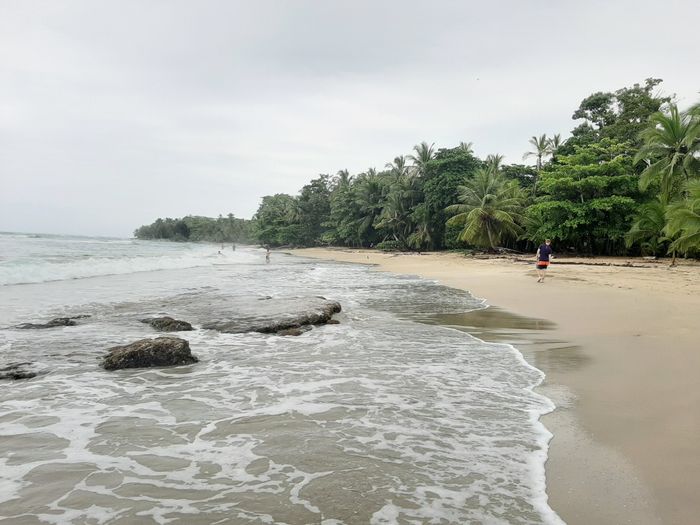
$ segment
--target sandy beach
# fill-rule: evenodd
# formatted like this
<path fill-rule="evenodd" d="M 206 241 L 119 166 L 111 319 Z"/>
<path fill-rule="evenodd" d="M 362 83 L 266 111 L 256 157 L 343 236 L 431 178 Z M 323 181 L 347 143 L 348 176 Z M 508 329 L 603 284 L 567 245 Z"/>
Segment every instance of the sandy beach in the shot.
<path fill-rule="evenodd" d="M 670 269 L 667 262 L 632 259 L 555 259 L 544 284 L 537 284 L 532 258 L 478 259 L 450 253 L 394 254 L 363 250 L 313 248 L 291 252 L 301 256 L 375 265 L 381 270 L 435 279 L 444 285 L 467 290 L 493 307 L 444 322 L 465 326 L 478 337 L 509 342 L 519 347 L 527 359 L 547 375 L 539 390 L 553 400 L 558 408 L 542 420 L 552 433 L 547 471 L 549 503 L 568 524 L 649 523 L 682 524 L 695 523 L 700 512 L 700 410 L 700 357 L 697 330 L 700 307 L 700 265 L 686 263 Z"/>

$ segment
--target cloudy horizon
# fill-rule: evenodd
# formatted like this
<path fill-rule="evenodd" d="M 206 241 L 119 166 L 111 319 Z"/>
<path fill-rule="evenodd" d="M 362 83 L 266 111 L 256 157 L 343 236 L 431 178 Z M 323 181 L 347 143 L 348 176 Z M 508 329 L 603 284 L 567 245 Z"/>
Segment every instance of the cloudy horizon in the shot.
<path fill-rule="evenodd" d="M 249 219 L 265 194 L 295 193 L 313 177 L 347 168 L 353 174 L 384 165 L 422 141 L 446 148 L 472 141 L 476 155 L 505 154 L 507 163 L 520 163 L 532 135 L 560 133 L 566 137 L 576 124 L 570 117 L 582 99 L 595 91 L 612 91 L 654 77 L 663 79 L 661 94 L 675 94 L 681 107 L 700 100 L 696 26 L 700 11 L 697 2 L 676 0 L 664 3 L 623 1 L 559 2 L 513 0 L 490 3 L 445 1 L 426 4 L 404 1 L 281 2 L 271 1 L 140 2 L 36 1 L 0 3 L 0 177 L 3 189 L 0 210 L 0 231 L 129 236 L 136 227 L 162 217 L 234 215 Z"/>

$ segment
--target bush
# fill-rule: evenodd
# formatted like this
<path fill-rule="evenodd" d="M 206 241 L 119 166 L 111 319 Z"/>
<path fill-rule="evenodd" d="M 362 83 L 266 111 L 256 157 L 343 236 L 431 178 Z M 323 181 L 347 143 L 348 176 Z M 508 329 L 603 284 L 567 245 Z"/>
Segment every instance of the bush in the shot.
<path fill-rule="evenodd" d="M 385 251 L 403 251 L 403 246 L 398 241 L 394 240 L 387 240 L 377 244 L 375 247 L 380 250 Z"/>

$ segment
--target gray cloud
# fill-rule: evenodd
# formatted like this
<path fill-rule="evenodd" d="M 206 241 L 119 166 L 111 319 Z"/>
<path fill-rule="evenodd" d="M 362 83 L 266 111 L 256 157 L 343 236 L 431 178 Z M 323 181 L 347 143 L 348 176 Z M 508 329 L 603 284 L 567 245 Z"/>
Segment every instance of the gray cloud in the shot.
<path fill-rule="evenodd" d="M 295 192 L 313 176 L 346 168 L 356 172 L 385 163 L 423 139 L 447 147 L 471 140 L 478 154 L 503 153 L 509 162 L 519 162 L 531 134 L 565 132 L 574 127 L 570 117 L 580 99 L 594 91 L 615 89 L 654 76 L 664 78 L 665 93 L 676 92 L 682 105 L 699 99 L 700 74 L 695 66 L 698 49 L 694 25 L 700 12 L 696 2 L 677 0 L 663 4 L 625 0 L 613 2 L 530 1 L 473 2 L 345 1 L 179 2 L 0 2 L 0 230 L 128 235 L 137 226 L 160 216 L 229 213 L 249 218 L 264 193 Z"/>

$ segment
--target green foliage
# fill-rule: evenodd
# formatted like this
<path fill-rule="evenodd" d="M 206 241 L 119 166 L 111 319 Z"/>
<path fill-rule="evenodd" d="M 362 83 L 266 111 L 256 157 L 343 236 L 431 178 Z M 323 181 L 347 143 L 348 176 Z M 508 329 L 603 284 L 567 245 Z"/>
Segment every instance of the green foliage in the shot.
<path fill-rule="evenodd" d="M 700 254 L 700 180 L 693 180 L 687 184 L 687 197 L 672 203 L 667 207 L 666 214 L 667 224 L 665 230 L 668 236 L 675 239 L 669 246 L 669 253 L 677 251 L 684 254 Z"/>
<path fill-rule="evenodd" d="M 298 214 L 296 219 L 300 229 L 299 237 L 289 244 L 312 245 L 319 243 L 326 230 L 326 224 L 330 217 L 331 205 L 330 201 L 331 197 L 331 192 L 330 183 L 328 175 L 321 175 L 303 187 L 297 200 L 297 204 Z M 345 183 L 341 175 L 341 181 Z"/>
<path fill-rule="evenodd" d="M 454 216 L 447 221 L 449 225 L 461 226 L 462 230 L 458 239 L 480 247 L 496 249 L 498 243 L 507 238 L 515 238 L 522 230 L 520 225 L 523 221 L 522 213 L 525 194 L 515 181 L 506 179 L 499 172 L 492 169 L 480 168 L 474 173 L 474 178 L 458 188 L 460 204 L 448 206 L 446 211 Z"/>
<path fill-rule="evenodd" d="M 525 157 L 533 157 L 537 166 L 505 165 L 501 155 L 489 155 L 484 161 L 475 156 L 471 143 L 462 142 L 455 148 L 435 150 L 434 144 L 420 142 L 409 156 L 398 155 L 379 174 L 374 168 L 354 176 L 342 169 L 333 179 L 323 174 L 303 187 L 298 196 L 278 195 L 264 197 L 255 217 L 255 232 L 263 244 L 310 246 L 318 243 L 351 246 L 376 246 L 391 249 L 454 249 L 474 245 L 493 249 L 501 244 L 526 250 L 544 238 L 553 238 L 561 248 L 597 254 L 621 254 L 629 251 L 660 254 L 669 246 L 682 253 L 694 253 L 696 205 L 690 195 L 699 176 L 700 150 L 700 104 L 681 114 L 672 104 L 666 114 L 658 111 L 671 101 L 655 92 L 661 80 L 649 79 L 642 85 L 638 84 L 612 92 L 597 92 L 583 100 L 573 117 L 582 120 L 566 141 L 558 134 L 533 136 L 530 140 L 532 147 Z M 179 226 L 168 224 L 174 235 L 192 236 L 190 223 Z"/>
<path fill-rule="evenodd" d="M 220 216 L 216 219 L 198 216 L 187 216 L 181 219 L 159 218 L 152 224 L 139 227 L 133 234 L 137 239 L 165 239 L 175 241 L 195 241 L 250 243 L 255 241 L 252 221 L 243 219 L 235 218 L 232 213 L 225 217 Z"/>
<path fill-rule="evenodd" d="M 255 217 L 258 239 L 261 244 L 273 246 L 289 245 L 301 245 L 303 236 L 299 222 L 299 209 L 297 201 L 294 197 L 286 194 L 278 194 L 264 197 Z"/>
<path fill-rule="evenodd" d="M 669 240 L 663 232 L 666 225 L 666 205 L 659 199 L 643 204 L 638 209 L 633 223 L 625 238 L 627 249 L 638 243 L 639 243 L 642 254 L 659 255 L 662 251 L 662 246 Z"/>
<path fill-rule="evenodd" d="M 440 149 L 434 159 L 427 163 L 425 180 L 423 184 L 424 199 L 432 248 L 441 248 L 446 247 L 445 226 L 448 216 L 445 211 L 446 207 L 458 203 L 458 187 L 466 182 L 483 163 L 474 156 L 472 152 L 462 147 L 451 149 Z"/>
<path fill-rule="evenodd" d="M 672 98 L 658 96 L 653 92 L 662 81 L 660 79 L 648 78 L 643 85 L 635 84 L 631 87 L 619 89 L 613 93 L 609 92 L 598 92 L 584 99 L 573 115 L 572 119 L 582 119 L 586 120 L 572 131 L 572 137 L 562 153 L 571 154 L 574 146 L 585 146 L 607 138 L 616 141 L 629 143 L 635 148 L 639 147 L 643 141 L 639 137 L 640 132 L 646 127 L 649 117 L 660 110 L 663 105 L 670 102 Z"/>
<path fill-rule="evenodd" d="M 660 112 L 651 116 L 649 126 L 639 134 L 644 143 L 634 159 L 638 162 L 645 161 L 646 167 L 640 177 L 640 187 L 645 190 L 651 183 L 658 182 L 663 200 L 668 202 L 679 196 L 691 178 L 697 177 L 700 171 L 700 119 L 691 110 L 682 114 L 675 105 L 671 105 L 668 114 Z"/>
<path fill-rule="evenodd" d="M 386 240 L 376 244 L 376 248 L 383 251 L 401 251 L 405 248 L 401 243 L 395 240 Z"/>
<path fill-rule="evenodd" d="M 630 145 L 609 139 L 583 146 L 575 146 L 573 154 L 560 156 L 557 163 L 541 173 L 541 189 L 543 196 L 527 210 L 528 225 L 524 238 L 536 243 L 545 238 L 551 238 L 567 248 L 598 254 L 607 253 L 622 253 L 625 248 L 624 240 L 638 206 L 637 202 L 641 197 L 632 166 L 632 151 Z"/>

